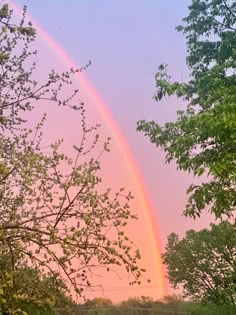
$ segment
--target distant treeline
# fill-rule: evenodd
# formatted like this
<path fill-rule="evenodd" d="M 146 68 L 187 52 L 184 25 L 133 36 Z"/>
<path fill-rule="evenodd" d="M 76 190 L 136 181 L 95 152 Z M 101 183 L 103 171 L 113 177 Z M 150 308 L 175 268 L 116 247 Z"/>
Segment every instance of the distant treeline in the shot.
<path fill-rule="evenodd" d="M 188 315 L 235 315 L 235 308 L 228 305 L 205 304 L 195 301 L 184 301 L 179 295 L 170 295 L 172 296 L 167 296 L 161 300 L 153 300 L 152 298 L 144 296 L 135 298 L 131 298 L 118 304 L 113 304 L 110 299 L 102 298 L 97 298 L 87 301 L 83 304 L 78 305 L 73 309 L 67 308 L 58 308 L 51 314 L 60 315 L 72 314 L 77 315 L 118 315 L 122 314 L 127 315 Z"/>

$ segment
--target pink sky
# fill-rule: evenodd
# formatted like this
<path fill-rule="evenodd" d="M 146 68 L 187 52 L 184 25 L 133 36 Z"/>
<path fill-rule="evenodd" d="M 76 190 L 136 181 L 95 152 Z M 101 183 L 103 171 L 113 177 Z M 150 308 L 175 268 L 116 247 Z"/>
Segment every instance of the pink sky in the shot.
<path fill-rule="evenodd" d="M 150 285 L 145 283 L 138 288 L 129 288 L 123 273 L 121 279 L 115 276 L 108 275 L 102 279 L 105 292 L 95 292 L 93 296 L 105 296 L 117 301 L 133 296 L 147 295 L 158 298 L 162 289 L 160 283 L 161 272 L 158 263 L 159 250 L 154 242 L 158 237 L 163 249 L 168 233 L 175 232 L 183 235 L 186 230 L 192 228 L 198 229 L 208 225 L 209 219 L 207 215 L 196 221 L 184 218 L 182 214 L 186 200 L 186 188 L 193 180 L 192 176 L 177 171 L 174 164 L 166 165 L 163 152 L 157 149 L 141 134 L 136 131 L 136 122 L 140 119 L 152 119 L 162 122 L 174 119 L 176 110 L 185 105 L 174 99 L 166 100 L 157 105 L 152 98 L 155 90 L 154 74 L 159 64 L 165 62 L 169 64 L 169 70 L 175 79 L 182 80 L 187 79 L 188 73 L 185 63 L 185 42 L 183 36 L 177 33 L 174 28 L 186 14 L 189 1 L 185 0 L 180 2 L 171 0 L 159 1 L 148 1 L 134 0 L 121 2 L 117 0 L 103 0 L 96 2 L 62 1 L 19 1 L 14 1 L 18 5 L 26 4 L 32 17 L 78 66 L 84 65 L 91 59 L 92 65 L 86 72 L 86 77 L 94 89 L 100 96 L 106 108 L 116 123 L 132 154 L 131 158 L 113 123 L 99 106 L 98 102 L 84 84 L 75 80 L 72 84 L 80 89 L 80 97 L 86 104 L 89 122 L 102 122 L 101 133 L 104 139 L 108 136 L 112 137 L 112 152 L 102 158 L 104 185 L 116 189 L 123 187 L 132 191 L 135 198 L 133 205 L 134 210 L 141 218 L 136 224 L 131 226 L 129 232 L 142 253 L 143 263 L 148 270 L 147 276 L 153 279 Z M 79 134 L 78 118 L 72 113 L 47 108 L 49 115 L 47 126 L 48 141 L 63 137 L 66 143 L 65 149 L 69 151 L 71 146 L 78 140 Z M 50 46 L 48 41 L 39 35 L 37 42 L 38 53 L 37 62 L 39 66 L 37 74 L 38 79 L 43 78 L 51 68 L 61 71 L 67 68 L 61 54 Z M 152 205 L 147 208 L 147 201 L 141 195 L 146 193 L 139 190 L 145 188 Z M 131 164 L 134 159 L 141 177 L 137 179 L 136 165 Z M 155 223 L 154 232 L 150 226 Z M 131 174 L 133 169 L 136 175 Z M 128 161 L 124 154 L 128 155 Z"/>

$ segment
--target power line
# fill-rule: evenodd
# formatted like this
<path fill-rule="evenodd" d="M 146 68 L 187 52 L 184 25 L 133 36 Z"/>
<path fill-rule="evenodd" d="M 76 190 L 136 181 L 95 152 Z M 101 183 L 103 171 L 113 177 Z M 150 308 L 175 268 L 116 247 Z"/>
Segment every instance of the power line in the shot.
<path fill-rule="evenodd" d="M 89 288 L 85 291 L 90 291 L 94 292 L 101 291 L 105 292 L 106 291 L 127 291 L 134 290 L 147 289 L 158 288 L 160 287 L 156 284 L 157 285 L 152 284 L 154 285 L 141 285 L 137 287 L 132 286 L 132 285 L 129 287 L 108 287 L 106 288 L 102 287 L 99 289 L 96 288 L 96 289 Z"/>

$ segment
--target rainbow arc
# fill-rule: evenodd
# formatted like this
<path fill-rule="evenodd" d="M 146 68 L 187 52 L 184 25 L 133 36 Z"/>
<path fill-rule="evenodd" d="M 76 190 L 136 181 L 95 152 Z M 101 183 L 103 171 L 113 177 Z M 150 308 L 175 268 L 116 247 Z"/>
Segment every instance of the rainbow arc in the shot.
<path fill-rule="evenodd" d="M 136 192 L 138 194 L 141 204 L 142 210 L 146 225 L 146 228 L 149 235 L 149 247 L 153 257 L 156 273 L 155 278 L 153 282 L 158 282 L 159 296 L 164 296 L 168 294 L 167 283 L 163 266 L 161 260 L 161 244 L 160 237 L 158 233 L 158 226 L 156 221 L 154 208 L 147 191 L 144 180 L 129 146 L 116 121 L 109 111 L 108 108 L 100 96 L 98 92 L 89 81 L 83 73 L 75 73 L 78 82 L 88 94 L 90 98 L 94 103 L 97 109 L 112 132 L 116 142 L 118 143 L 124 159 L 128 167 L 132 179 L 135 184 Z M 60 45 L 30 16 L 28 14 L 28 17 L 36 29 L 39 36 L 60 59 L 68 68 L 78 68 L 78 66 Z M 21 14 L 21 8 L 12 1 L 7 1 L 17 14 Z"/>

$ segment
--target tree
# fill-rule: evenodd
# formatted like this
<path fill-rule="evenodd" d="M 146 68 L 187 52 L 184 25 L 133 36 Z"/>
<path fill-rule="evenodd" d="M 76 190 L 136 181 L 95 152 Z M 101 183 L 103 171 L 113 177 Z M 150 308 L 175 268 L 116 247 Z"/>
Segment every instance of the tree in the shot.
<path fill-rule="evenodd" d="M 155 301 L 150 297 L 146 296 L 142 296 L 140 297 L 128 298 L 127 300 L 122 302 L 121 305 L 122 307 L 131 308 L 152 308 L 156 305 L 157 301 Z"/>
<path fill-rule="evenodd" d="M 236 204 L 236 78 L 235 74 L 236 62 L 236 5 L 234 1 L 228 0 L 192 0 L 189 10 L 189 15 L 183 19 L 184 25 L 176 28 L 186 35 L 188 52 L 187 63 L 191 72 L 190 80 L 186 83 L 176 82 L 172 83 L 165 64 L 160 65 L 156 77 L 156 90 L 155 99 L 159 102 L 163 97 L 175 95 L 184 100 L 187 104 L 186 110 L 177 112 L 177 118 L 175 122 L 167 122 L 163 127 L 153 121 L 139 121 L 137 128 L 150 138 L 151 142 L 155 144 L 166 152 L 166 162 L 175 161 L 179 170 L 190 172 L 199 177 L 203 174 L 209 178 L 201 184 L 192 184 L 187 191 L 190 195 L 184 214 L 193 217 L 200 216 L 203 210 L 207 209 L 217 217 L 222 217 L 222 215 L 233 216 Z"/>
<path fill-rule="evenodd" d="M 26 8 L 24 8 L 22 18 L 18 25 L 12 23 L 12 12 L 5 3 L 0 10 L 0 113 L 0 127 L 2 131 L 0 135 L 0 254 L 7 252 L 11 257 L 10 262 L 12 277 L 17 274 L 17 269 L 25 265 L 41 271 L 45 275 L 59 279 L 72 291 L 82 294 L 84 287 L 92 286 L 91 277 L 100 270 L 109 271 L 123 266 L 130 275 L 130 283 L 139 282 L 143 271 L 138 266 L 140 254 L 123 230 L 129 221 L 136 218 L 130 211 L 129 201 L 133 198 L 130 193 L 125 193 L 122 189 L 114 194 L 110 189 L 103 191 L 99 184 L 102 180 L 99 176 L 100 163 L 98 151 L 99 139 L 98 130 L 99 126 L 87 126 L 85 114 L 85 105 L 76 99 L 78 91 L 72 91 L 70 96 L 63 99 L 63 90 L 67 96 L 72 74 L 85 69 L 73 70 L 59 74 L 53 70 L 44 84 L 40 85 L 34 77 L 35 63 L 30 66 L 30 61 L 37 52 L 30 50 L 30 43 L 35 40 L 36 33 L 31 24 L 27 24 L 25 18 Z M 73 147 L 75 159 L 65 154 L 61 147 L 62 139 L 46 147 L 41 144 L 44 138 L 43 127 L 46 120 L 46 114 L 35 128 L 29 129 L 30 112 L 43 102 L 49 102 L 75 111 L 81 119 L 81 141 Z M 101 153 L 109 150 L 109 139 L 101 149 Z"/>
<path fill-rule="evenodd" d="M 97 306 L 101 307 L 112 306 L 112 302 L 109 298 L 97 297 L 91 300 L 87 300 L 83 305 L 83 307 L 93 307 L 93 308 Z"/>
<path fill-rule="evenodd" d="M 75 305 L 70 298 L 66 295 L 67 291 L 65 286 L 61 280 L 51 276 L 47 276 L 43 274 L 38 270 L 25 266 L 20 267 L 21 265 L 20 260 L 15 263 L 15 271 L 12 273 L 11 256 L 7 253 L 1 253 L 0 264 L 1 271 L 0 274 L 0 312 L 4 314 L 9 314 L 14 309 L 16 314 L 24 314 L 25 311 L 28 314 L 43 313 L 52 314 L 55 306 L 57 307 L 63 304 L 63 308 L 70 307 L 71 309 L 75 307 Z"/>
<path fill-rule="evenodd" d="M 109 298 L 99 297 L 97 297 L 91 300 L 88 300 L 83 304 L 79 306 L 78 305 L 78 310 L 81 310 L 79 311 L 88 315 L 103 315 L 113 313 L 111 314 L 115 313 L 114 310 L 114 306 Z"/>
<path fill-rule="evenodd" d="M 166 248 L 166 252 L 162 255 L 164 263 L 167 267 L 168 276 L 173 288 L 183 287 L 184 297 L 189 297 L 198 300 L 223 304 L 227 304 L 236 305 L 236 292 L 235 288 L 236 274 L 236 235 L 234 225 L 226 221 L 222 221 L 219 225 L 212 224 L 210 230 L 206 229 L 199 231 L 190 230 L 186 232 L 186 236 L 182 239 L 174 233 L 170 234 Z"/>

